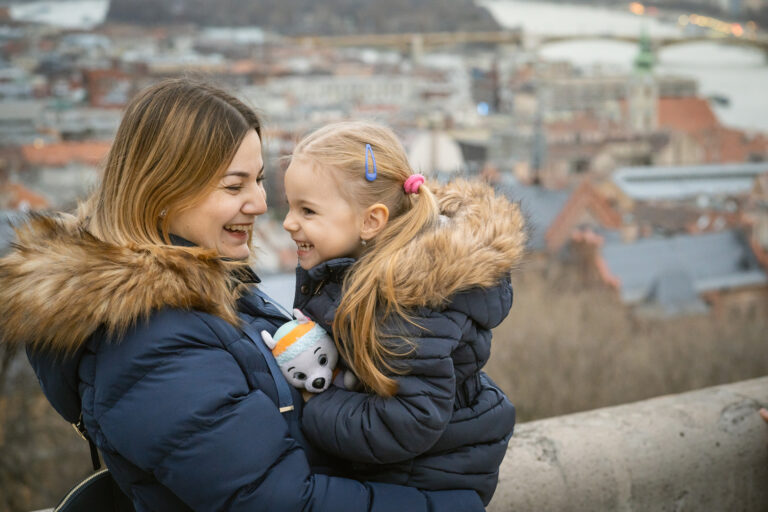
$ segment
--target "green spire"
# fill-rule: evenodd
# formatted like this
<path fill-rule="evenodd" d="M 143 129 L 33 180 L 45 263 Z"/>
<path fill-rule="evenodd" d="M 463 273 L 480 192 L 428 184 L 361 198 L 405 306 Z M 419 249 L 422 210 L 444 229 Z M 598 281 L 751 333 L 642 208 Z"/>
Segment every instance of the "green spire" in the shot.
<path fill-rule="evenodd" d="M 646 31 L 644 30 L 639 39 L 639 52 L 634 60 L 634 71 L 638 74 L 652 74 L 655 61 L 655 57 L 652 49 L 651 40 Z"/>

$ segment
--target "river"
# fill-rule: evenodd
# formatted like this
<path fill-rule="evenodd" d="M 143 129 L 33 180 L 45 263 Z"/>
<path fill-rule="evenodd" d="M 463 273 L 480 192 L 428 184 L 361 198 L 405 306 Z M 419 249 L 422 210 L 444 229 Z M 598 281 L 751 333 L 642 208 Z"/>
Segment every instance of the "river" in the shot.
<path fill-rule="evenodd" d="M 731 101 L 728 106 L 712 105 L 724 125 L 751 131 L 768 131 L 768 58 L 758 49 L 730 46 L 707 42 L 696 42 L 663 49 L 658 54 L 657 73 L 693 77 L 698 81 L 700 96 L 723 95 Z M 682 34 L 676 24 L 662 19 L 635 16 L 627 10 L 515 0 L 486 0 L 477 2 L 487 7 L 501 25 L 508 28 L 521 27 L 525 34 L 554 35 L 577 34 L 599 34 L 638 35 L 645 30 L 651 37 L 674 36 Z M 577 65 L 586 67 L 597 65 L 625 70 L 629 70 L 637 49 L 636 45 L 617 41 L 588 40 L 548 44 L 538 52 L 543 58 L 569 61 Z"/>

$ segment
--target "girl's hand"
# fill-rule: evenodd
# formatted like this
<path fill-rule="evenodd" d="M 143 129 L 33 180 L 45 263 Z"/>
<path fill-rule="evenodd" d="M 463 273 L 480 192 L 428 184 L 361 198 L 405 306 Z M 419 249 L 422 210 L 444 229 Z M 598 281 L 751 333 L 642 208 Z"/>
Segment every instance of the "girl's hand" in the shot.
<path fill-rule="evenodd" d="M 762 408 L 761 408 L 759 412 L 762 418 L 767 422 L 768 422 L 768 409 Z"/>
<path fill-rule="evenodd" d="M 309 401 L 311 398 L 315 396 L 315 394 L 308 391 L 304 389 L 304 390 L 301 391 L 301 393 L 305 403 Z"/>

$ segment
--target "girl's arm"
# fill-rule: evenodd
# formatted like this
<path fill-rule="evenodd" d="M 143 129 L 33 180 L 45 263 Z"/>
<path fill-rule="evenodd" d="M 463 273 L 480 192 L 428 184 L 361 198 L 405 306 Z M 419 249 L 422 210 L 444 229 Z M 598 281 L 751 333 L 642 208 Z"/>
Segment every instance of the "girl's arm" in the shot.
<path fill-rule="evenodd" d="M 402 361 L 408 369 L 406 374 L 395 377 L 399 386 L 398 392 L 390 399 L 362 392 L 355 392 L 333 387 L 311 399 L 304 407 L 302 424 L 305 435 L 314 443 L 325 451 L 348 460 L 370 463 L 392 463 L 410 459 L 425 452 L 438 441 L 452 416 L 455 392 L 455 375 L 451 354 L 462 334 L 458 325 L 437 313 L 423 311 L 416 321 L 423 329 L 408 327 L 406 335 L 414 344 L 414 350 Z"/>
<path fill-rule="evenodd" d="M 122 377 L 101 376 L 124 384 L 115 400 L 97 401 L 94 414 L 104 435 L 106 448 L 115 450 L 140 468 L 151 473 L 165 486 L 194 510 L 256 511 L 261 510 L 298 511 L 424 511 L 452 510 L 457 501 L 460 510 L 483 511 L 482 505 L 475 492 L 459 491 L 428 493 L 400 486 L 359 482 L 347 479 L 312 474 L 304 452 L 298 442 L 291 438 L 286 420 L 269 397 L 259 390 L 250 389 L 238 364 L 199 315 L 185 315 L 182 333 L 176 326 L 164 333 L 135 330 L 120 344 L 98 357 L 116 357 L 122 349 L 144 345 L 139 354 L 132 354 L 130 367 L 117 368 Z M 174 318 L 157 324 L 179 326 L 179 319 Z M 132 382 L 126 386 L 126 374 L 131 375 Z"/>

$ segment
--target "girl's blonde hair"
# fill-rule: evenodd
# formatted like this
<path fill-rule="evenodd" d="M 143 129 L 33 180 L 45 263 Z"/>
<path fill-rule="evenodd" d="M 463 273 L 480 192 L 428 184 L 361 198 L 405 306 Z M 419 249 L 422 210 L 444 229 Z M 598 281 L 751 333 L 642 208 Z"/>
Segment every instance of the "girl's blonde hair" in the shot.
<path fill-rule="evenodd" d="M 309 159 L 328 171 L 339 187 L 342 196 L 351 204 L 362 210 L 376 203 L 383 203 L 389 209 L 389 222 L 373 240 L 369 241 L 361 257 L 350 270 L 344 281 L 342 298 L 333 323 L 333 334 L 341 353 L 363 383 L 380 396 L 392 396 L 397 390 L 397 382 L 383 372 L 397 372 L 388 360 L 403 354 L 403 350 L 389 342 L 393 337 L 393 333 L 386 333 L 380 328 L 384 319 L 395 315 L 408 321 L 408 317 L 395 300 L 395 287 L 396 273 L 404 271 L 399 259 L 401 249 L 425 229 L 438 223 L 439 213 L 436 198 L 424 184 L 419 187 L 417 195 L 405 194 L 404 183 L 412 174 L 406 154 L 399 140 L 391 130 L 381 125 L 369 122 L 342 122 L 326 126 L 314 132 L 298 143 L 292 157 Z M 373 169 L 374 157 L 377 176 L 372 182 L 365 179 L 366 159 L 371 173 Z M 366 153 L 366 144 L 372 147 L 373 159 Z"/>
<path fill-rule="evenodd" d="M 169 244 L 169 220 L 177 213 L 193 206 L 211 190 L 222 172 L 227 168 L 248 131 L 254 129 L 261 137 L 261 123 L 256 113 L 243 103 L 224 91 L 204 82 L 188 79 L 167 79 L 147 88 L 134 97 L 127 107 L 108 155 L 101 184 L 81 209 L 80 215 L 89 218 L 88 228 L 101 240 L 118 245 Z"/>

